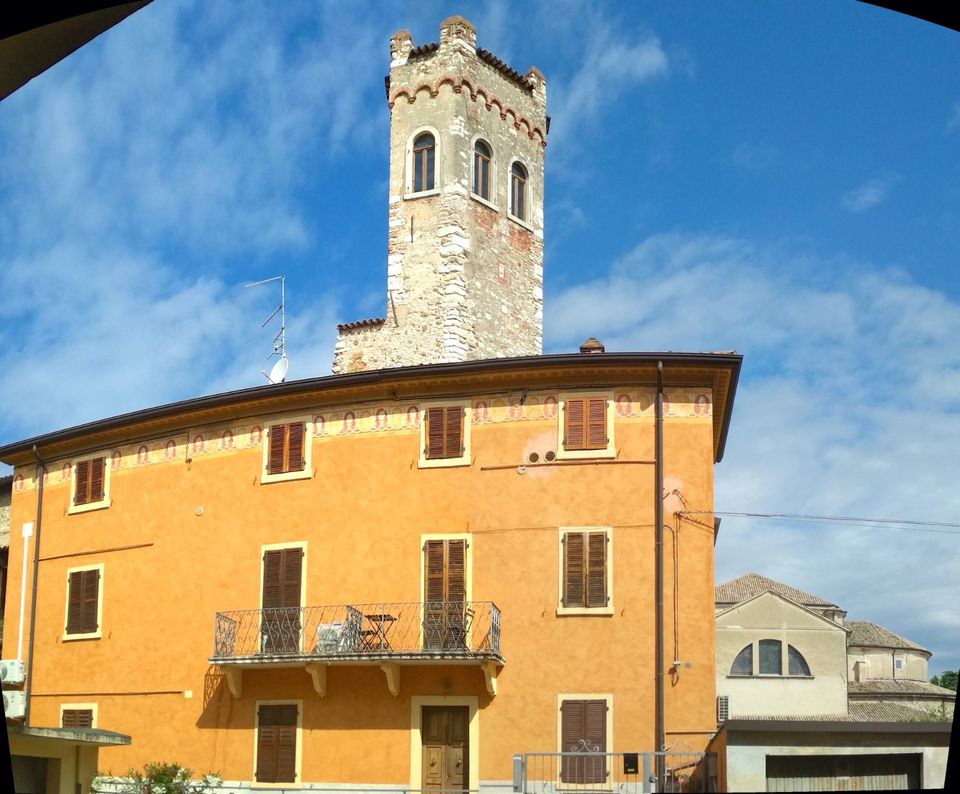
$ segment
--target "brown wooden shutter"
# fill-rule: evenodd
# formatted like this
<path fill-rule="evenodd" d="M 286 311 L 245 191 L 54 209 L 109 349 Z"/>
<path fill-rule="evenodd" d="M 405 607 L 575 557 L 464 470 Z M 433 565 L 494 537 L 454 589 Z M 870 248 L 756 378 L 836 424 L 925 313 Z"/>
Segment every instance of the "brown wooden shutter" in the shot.
<path fill-rule="evenodd" d="M 271 425 L 269 432 L 269 441 L 268 474 L 274 474 L 283 473 L 285 458 L 286 425 Z"/>
<path fill-rule="evenodd" d="M 104 496 L 104 484 L 105 458 L 101 457 L 90 461 L 90 486 L 88 500 L 90 502 L 97 502 L 102 500 Z"/>
<path fill-rule="evenodd" d="M 74 496 L 74 504 L 77 505 L 87 504 L 90 480 L 90 459 L 76 464 L 75 471 Z"/>
<path fill-rule="evenodd" d="M 296 781 L 296 732 L 298 707 L 294 705 L 264 705 L 259 708 L 258 715 L 257 758 L 256 782 L 288 782 L 292 783 Z"/>
<path fill-rule="evenodd" d="M 304 423 L 293 423 L 288 426 L 288 447 L 286 459 L 286 471 L 302 471 L 305 465 L 304 454 L 304 440 L 305 430 Z"/>
<path fill-rule="evenodd" d="M 68 601 L 66 634 L 81 634 L 83 593 L 83 571 L 73 571 L 68 578 Z"/>
<path fill-rule="evenodd" d="M 266 551 L 263 558 L 263 582 L 262 609 L 268 609 L 291 607 L 300 608 L 303 549 L 298 547 Z"/>
<path fill-rule="evenodd" d="M 95 569 L 71 572 L 68 581 L 68 601 L 66 634 L 84 634 L 97 632 L 98 624 L 97 614 L 98 610 L 99 588 L 100 571 Z"/>
<path fill-rule="evenodd" d="M 425 543 L 425 600 L 429 602 L 440 602 L 445 600 L 445 540 L 430 540 Z"/>
<path fill-rule="evenodd" d="M 95 633 L 98 628 L 98 612 L 100 571 L 96 569 L 81 571 L 83 577 L 81 619 L 81 633 Z"/>
<path fill-rule="evenodd" d="M 265 551 L 263 559 L 263 578 L 262 609 L 269 609 L 278 608 L 282 605 L 281 588 L 281 577 L 283 557 L 283 550 Z"/>
<path fill-rule="evenodd" d="M 445 447 L 445 415 L 444 408 L 427 408 L 427 420 L 426 431 L 427 437 L 426 450 L 426 455 L 427 459 L 441 458 L 444 457 Z"/>
<path fill-rule="evenodd" d="M 461 406 L 446 408 L 445 431 L 446 435 L 444 453 L 444 457 L 460 457 L 463 453 L 463 422 L 464 412 Z"/>
<path fill-rule="evenodd" d="M 564 448 L 568 450 L 584 448 L 585 436 L 585 399 L 572 399 L 565 401 L 565 417 Z"/>
<path fill-rule="evenodd" d="M 607 535 L 602 532 L 588 534 L 588 560 L 586 568 L 586 607 L 605 607 L 608 603 L 608 596 L 606 591 L 607 577 L 606 567 L 607 563 Z"/>
<path fill-rule="evenodd" d="M 67 728 L 93 728 L 93 714 L 92 709 L 64 709 L 62 713 L 62 727 Z"/>
<path fill-rule="evenodd" d="M 564 574 L 563 607 L 585 607 L 584 578 L 585 560 L 584 533 L 566 533 L 564 537 Z"/>
<path fill-rule="evenodd" d="M 561 751 L 565 753 L 587 752 L 592 753 L 606 753 L 606 714 L 607 706 L 605 700 L 564 700 L 561 706 Z M 606 779 L 606 759 L 598 756 L 586 757 L 564 756 L 561 765 L 561 781 L 567 783 L 603 783 Z"/>
<path fill-rule="evenodd" d="M 446 600 L 450 602 L 464 602 L 466 598 L 465 566 L 466 562 L 466 540 L 448 540 L 447 545 L 447 569 Z"/>
<path fill-rule="evenodd" d="M 606 399 L 601 397 L 587 399 L 587 430 L 586 447 L 590 449 L 605 449 L 607 445 Z"/>

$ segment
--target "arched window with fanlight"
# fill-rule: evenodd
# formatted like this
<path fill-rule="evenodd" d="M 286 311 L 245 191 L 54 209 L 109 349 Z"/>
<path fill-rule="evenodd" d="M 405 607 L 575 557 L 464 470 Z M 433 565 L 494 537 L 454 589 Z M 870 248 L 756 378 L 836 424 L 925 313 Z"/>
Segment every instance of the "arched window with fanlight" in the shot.
<path fill-rule="evenodd" d="M 729 676 L 783 676 L 782 652 L 783 644 L 780 640 L 764 639 L 758 642 L 747 645 L 737 654 L 729 671 Z M 809 666 L 802 654 L 793 645 L 787 645 L 787 677 L 812 677 Z M 755 644 L 758 649 L 757 659 L 758 665 L 754 668 L 754 648 Z"/>
<path fill-rule="evenodd" d="M 490 173 L 492 153 L 488 144 L 482 140 L 477 140 L 474 146 L 473 194 L 490 201 Z"/>
<path fill-rule="evenodd" d="M 520 220 L 526 220 L 526 188 L 528 176 L 526 170 L 522 164 L 515 162 L 511 167 L 510 214 Z"/>
<path fill-rule="evenodd" d="M 751 644 L 743 648 L 738 654 L 734 661 L 729 674 L 732 676 L 751 676 L 753 673 L 753 645 Z"/>
<path fill-rule="evenodd" d="M 804 676 L 809 677 L 811 674 L 808 664 L 800 652 L 791 645 L 788 645 L 788 676 Z"/>
<path fill-rule="evenodd" d="M 433 190 L 435 185 L 435 162 L 436 144 L 434 136 L 428 131 L 417 136 L 413 145 L 413 193 Z"/>

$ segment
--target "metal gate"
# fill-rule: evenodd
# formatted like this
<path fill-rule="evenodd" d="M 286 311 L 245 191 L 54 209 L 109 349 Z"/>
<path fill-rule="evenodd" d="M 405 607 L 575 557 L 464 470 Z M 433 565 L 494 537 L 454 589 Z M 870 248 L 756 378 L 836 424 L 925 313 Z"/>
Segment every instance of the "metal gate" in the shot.
<path fill-rule="evenodd" d="M 561 792 L 620 792 L 626 794 L 638 794 L 650 792 L 717 792 L 717 766 L 716 753 L 694 752 L 679 753 L 663 752 L 630 753 L 568 752 L 515 754 L 513 758 L 513 791 L 523 794 L 553 794 Z"/>

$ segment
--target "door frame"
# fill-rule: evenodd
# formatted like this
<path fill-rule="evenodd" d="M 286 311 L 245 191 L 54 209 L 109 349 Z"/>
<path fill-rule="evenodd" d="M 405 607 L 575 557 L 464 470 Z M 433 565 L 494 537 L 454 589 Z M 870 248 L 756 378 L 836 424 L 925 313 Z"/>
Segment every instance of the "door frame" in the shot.
<path fill-rule="evenodd" d="M 410 790 L 420 791 L 422 783 L 422 706 L 466 706 L 468 710 L 468 727 L 469 741 L 468 756 L 469 790 L 479 790 L 479 698 L 475 696 L 435 695 L 411 696 L 410 763 Z"/>

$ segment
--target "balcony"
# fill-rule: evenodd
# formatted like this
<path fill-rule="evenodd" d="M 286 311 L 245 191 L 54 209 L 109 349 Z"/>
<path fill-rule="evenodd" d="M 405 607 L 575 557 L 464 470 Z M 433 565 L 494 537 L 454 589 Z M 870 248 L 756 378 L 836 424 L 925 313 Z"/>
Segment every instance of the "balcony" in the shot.
<path fill-rule="evenodd" d="M 386 675 L 390 692 L 396 697 L 399 687 L 399 665 L 404 664 L 476 664 L 483 670 L 488 691 L 495 696 L 497 671 L 505 663 L 500 654 L 500 610 L 491 602 L 395 602 L 231 611 L 217 613 L 215 621 L 214 651 L 208 662 L 224 669 L 231 694 L 240 697 L 242 669 L 304 666 L 313 679 L 314 687 L 322 697 L 326 692 L 326 670 L 331 665 L 378 664 Z"/>

